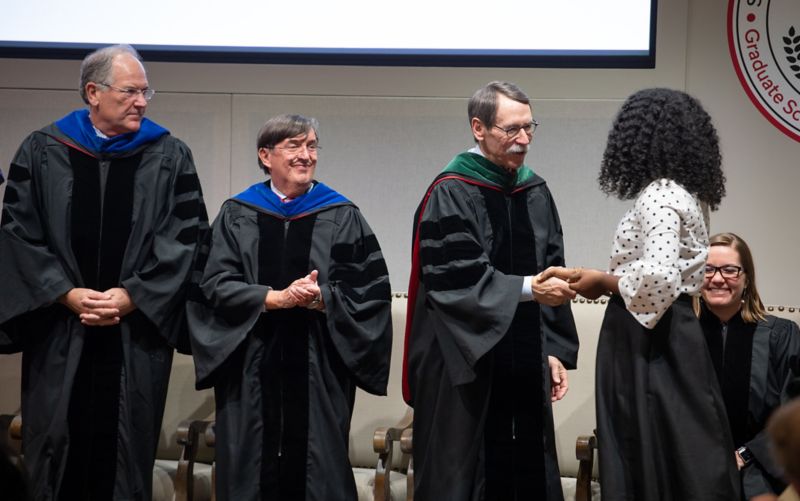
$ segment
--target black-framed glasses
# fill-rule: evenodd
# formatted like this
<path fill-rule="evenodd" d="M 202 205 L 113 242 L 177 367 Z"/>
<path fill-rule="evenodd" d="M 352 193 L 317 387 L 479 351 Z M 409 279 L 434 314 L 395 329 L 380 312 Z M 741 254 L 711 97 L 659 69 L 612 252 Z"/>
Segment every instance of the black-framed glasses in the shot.
<path fill-rule="evenodd" d="M 537 127 L 539 126 L 539 122 L 533 119 L 530 123 L 520 126 L 513 126 L 505 128 L 501 127 L 497 125 L 493 125 L 493 127 L 505 132 L 508 137 L 511 138 L 517 137 L 520 131 L 524 131 L 529 138 L 532 137 L 535 132 Z"/>
<path fill-rule="evenodd" d="M 102 82 L 98 82 L 97 84 L 111 89 L 116 91 L 124 95 L 126 99 L 135 99 L 140 93 L 146 101 L 150 101 L 155 94 L 155 90 L 148 88 L 144 89 L 132 88 L 121 88 Z"/>
<path fill-rule="evenodd" d="M 730 279 L 738 278 L 741 273 L 743 268 L 739 266 L 733 265 L 724 265 L 719 267 L 710 265 L 705 265 L 704 272 L 705 278 L 709 279 L 713 278 L 718 271 L 722 277 Z"/>

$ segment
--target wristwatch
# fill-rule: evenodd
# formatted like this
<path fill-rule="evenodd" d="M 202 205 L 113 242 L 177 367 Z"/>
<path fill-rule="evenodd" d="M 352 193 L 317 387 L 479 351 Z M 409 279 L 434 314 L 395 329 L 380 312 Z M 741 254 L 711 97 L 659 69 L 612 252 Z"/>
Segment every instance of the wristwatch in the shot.
<path fill-rule="evenodd" d="M 736 451 L 739 456 L 742 460 L 744 462 L 745 466 L 750 464 L 754 458 L 753 454 L 747 446 L 741 446 Z"/>

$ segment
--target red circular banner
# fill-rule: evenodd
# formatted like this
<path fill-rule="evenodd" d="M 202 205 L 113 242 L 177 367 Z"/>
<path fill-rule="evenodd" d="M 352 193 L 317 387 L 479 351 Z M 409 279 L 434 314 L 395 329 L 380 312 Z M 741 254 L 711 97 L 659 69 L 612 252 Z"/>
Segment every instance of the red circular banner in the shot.
<path fill-rule="evenodd" d="M 727 26 L 730 55 L 741 84 L 752 102 L 774 126 L 796 141 L 800 141 L 800 0 L 729 0 Z"/>

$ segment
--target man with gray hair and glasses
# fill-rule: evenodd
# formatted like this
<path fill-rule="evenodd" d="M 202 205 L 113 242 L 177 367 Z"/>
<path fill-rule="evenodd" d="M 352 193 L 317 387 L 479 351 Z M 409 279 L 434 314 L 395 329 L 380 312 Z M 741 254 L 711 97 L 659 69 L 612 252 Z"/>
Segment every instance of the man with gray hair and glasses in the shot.
<path fill-rule="evenodd" d="M 259 132 L 257 142 L 258 163 L 270 179 L 253 185 L 224 203 L 214 223 L 210 247 L 198 295 L 188 302 L 189 321 L 198 388 L 214 387 L 216 406 L 216 500 L 354 501 L 359 498 L 348 458 L 350 420 L 357 387 L 376 395 L 386 395 L 392 344 L 391 292 L 388 274 L 379 243 L 359 209 L 348 198 L 315 179 L 320 139 L 318 121 L 309 117 L 285 114 L 269 118 Z"/>
<path fill-rule="evenodd" d="M 0 226 L 0 334 L 0 353 L 23 352 L 22 401 L 24 460 L 30 475 L 35 500 L 146 500 L 151 498 L 152 474 L 174 348 L 188 348 L 184 310 L 186 294 L 198 243 L 209 227 L 199 182 L 189 147 L 143 115 L 153 94 L 138 53 L 131 46 L 121 45 L 99 49 L 86 57 L 81 65 L 80 94 L 88 107 L 74 112 L 27 136 L 10 164 Z"/>
<path fill-rule="evenodd" d="M 555 204 L 545 181 L 523 163 L 537 126 L 528 97 L 515 84 L 493 81 L 477 91 L 469 101 L 468 114 L 475 147 L 456 156 L 434 180 L 416 211 L 404 367 L 404 398 L 414 409 L 414 437 L 415 497 L 426 500 L 470 501 L 539 500 L 563 500 L 556 456 L 551 403 L 562 398 L 567 390 L 566 369 L 575 367 L 579 341 L 568 301 L 576 295 L 562 279 L 539 281 L 536 276 L 550 266 L 560 266 L 564 262 L 562 232 Z"/>

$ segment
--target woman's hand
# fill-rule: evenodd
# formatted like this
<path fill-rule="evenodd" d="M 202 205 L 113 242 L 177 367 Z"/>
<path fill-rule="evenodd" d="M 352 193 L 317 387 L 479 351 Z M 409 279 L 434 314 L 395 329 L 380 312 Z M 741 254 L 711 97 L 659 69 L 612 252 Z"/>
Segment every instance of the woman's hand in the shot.
<path fill-rule="evenodd" d="M 577 274 L 570 280 L 570 287 L 582 296 L 588 299 L 596 299 L 603 295 L 607 294 L 611 291 L 608 282 L 610 275 L 602 271 L 593 269 L 579 269 Z"/>
<path fill-rule="evenodd" d="M 618 293 L 617 289 L 618 277 L 606 273 L 602 271 L 588 268 L 576 268 L 550 267 L 536 277 L 541 281 L 551 278 L 557 278 L 566 281 L 571 289 L 587 299 L 596 299 L 603 295 L 611 293 Z"/>

